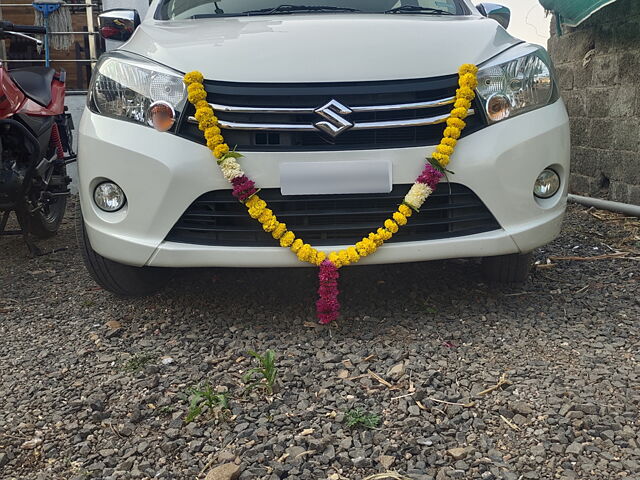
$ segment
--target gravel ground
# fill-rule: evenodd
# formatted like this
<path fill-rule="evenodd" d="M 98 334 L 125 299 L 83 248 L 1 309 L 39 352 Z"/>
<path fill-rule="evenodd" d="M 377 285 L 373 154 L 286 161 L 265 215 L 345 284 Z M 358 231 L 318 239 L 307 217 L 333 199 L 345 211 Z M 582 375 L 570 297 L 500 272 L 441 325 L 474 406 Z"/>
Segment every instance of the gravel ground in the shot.
<path fill-rule="evenodd" d="M 640 479 L 640 311 L 638 259 L 556 260 L 551 266 L 536 269 L 529 282 L 520 289 L 496 289 L 483 284 L 475 262 L 456 261 L 344 269 L 342 276 L 344 318 L 329 328 L 314 325 L 315 270 L 197 270 L 179 273 L 168 290 L 151 298 L 122 301 L 95 287 L 80 262 L 70 214 L 58 238 L 40 244 L 45 248 L 69 247 L 65 250 L 31 260 L 19 238 L 0 238 L 0 477 L 4 479 L 201 479 L 216 465 L 237 463 L 241 479 L 360 479 L 379 472 L 396 471 L 413 480 L 443 479 Z M 615 217 L 571 206 L 562 237 L 535 255 L 544 264 L 550 256 L 590 256 L 612 253 L 609 247 L 638 252 L 640 238 L 634 224 Z M 278 369 L 275 394 L 256 389 L 247 393 L 241 376 L 253 365 L 249 350 L 274 350 Z M 228 410 L 212 403 L 188 424 L 190 389 L 197 386 L 228 398 Z M 348 427 L 356 409 L 369 426 Z"/>

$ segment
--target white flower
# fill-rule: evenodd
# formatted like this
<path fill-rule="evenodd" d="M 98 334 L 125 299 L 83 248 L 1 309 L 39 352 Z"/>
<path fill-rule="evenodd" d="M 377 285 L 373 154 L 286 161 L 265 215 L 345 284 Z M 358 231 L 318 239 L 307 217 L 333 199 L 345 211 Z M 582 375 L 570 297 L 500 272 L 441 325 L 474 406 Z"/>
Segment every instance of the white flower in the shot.
<path fill-rule="evenodd" d="M 414 210 L 418 210 L 422 205 L 430 194 L 433 193 L 432 189 L 427 185 L 416 181 L 407 194 L 404 199 L 405 203 L 411 206 Z"/>
<path fill-rule="evenodd" d="M 220 163 L 220 168 L 226 180 L 230 182 L 235 178 L 245 175 L 238 163 L 233 157 L 228 157 Z"/>

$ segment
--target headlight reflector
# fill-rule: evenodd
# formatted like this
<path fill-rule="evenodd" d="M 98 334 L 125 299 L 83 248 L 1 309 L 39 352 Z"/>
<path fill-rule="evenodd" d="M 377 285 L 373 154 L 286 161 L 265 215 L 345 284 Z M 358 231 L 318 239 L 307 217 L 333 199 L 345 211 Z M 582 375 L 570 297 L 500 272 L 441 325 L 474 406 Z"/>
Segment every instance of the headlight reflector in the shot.
<path fill-rule="evenodd" d="M 526 44 L 517 48 L 521 55 L 514 59 L 512 55 L 518 55 L 510 50 L 499 56 L 488 65 L 483 67 L 479 70 L 477 91 L 479 99 L 482 103 L 491 124 L 550 104 L 554 99 L 554 79 L 550 60 L 545 50 L 540 47 Z M 508 55 L 513 58 L 505 61 Z"/>
<path fill-rule="evenodd" d="M 136 55 L 120 52 L 114 52 L 103 57 L 97 67 L 91 84 L 89 98 L 89 108 L 96 113 L 148 125 L 152 125 L 149 115 L 152 104 L 159 102 L 165 103 L 175 111 L 181 111 L 185 104 L 186 98 L 186 89 L 180 73 Z"/>

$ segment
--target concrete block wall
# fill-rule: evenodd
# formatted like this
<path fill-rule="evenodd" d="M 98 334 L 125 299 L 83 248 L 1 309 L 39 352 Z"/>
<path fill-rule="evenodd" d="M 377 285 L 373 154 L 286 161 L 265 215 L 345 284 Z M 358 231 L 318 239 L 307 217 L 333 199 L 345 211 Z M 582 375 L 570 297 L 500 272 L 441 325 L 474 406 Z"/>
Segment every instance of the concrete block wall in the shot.
<path fill-rule="evenodd" d="M 556 67 L 562 96 L 565 100 L 571 121 L 572 145 L 572 172 L 569 189 L 574 193 L 603 197 L 611 200 L 640 205 L 640 0 L 620 0 L 601 10 L 576 29 L 564 29 L 560 37 L 554 30 L 549 41 L 549 50 Z"/>

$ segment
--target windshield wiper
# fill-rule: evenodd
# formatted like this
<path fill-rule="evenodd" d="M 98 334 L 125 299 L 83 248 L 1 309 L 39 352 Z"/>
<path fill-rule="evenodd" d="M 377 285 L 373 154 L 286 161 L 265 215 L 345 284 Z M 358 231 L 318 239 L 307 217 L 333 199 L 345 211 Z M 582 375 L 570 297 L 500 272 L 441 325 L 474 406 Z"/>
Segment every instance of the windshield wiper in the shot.
<path fill-rule="evenodd" d="M 413 5 L 404 5 L 387 10 L 382 13 L 388 14 L 401 13 L 418 13 L 434 15 L 456 15 L 445 10 L 429 7 L 424 7 Z"/>
<path fill-rule="evenodd" d="M 245 11 L 240 13 L 239 15 L 268 15 L 276 13 L 291 13 L 308 11 L 309 12 L 321 12 L 325 11 L 338 12 L 358 12 L 361 10 L 347 7 L 323 6 L 313 6 L 297 5 L 283 4 L 276 7 Z"/>

